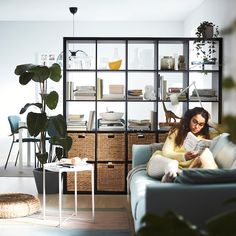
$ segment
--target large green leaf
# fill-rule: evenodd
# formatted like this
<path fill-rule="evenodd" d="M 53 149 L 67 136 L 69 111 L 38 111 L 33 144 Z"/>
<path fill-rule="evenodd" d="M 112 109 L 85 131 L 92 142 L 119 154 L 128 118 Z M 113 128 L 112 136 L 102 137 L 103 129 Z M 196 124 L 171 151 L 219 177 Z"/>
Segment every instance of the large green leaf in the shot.
<path fill-rule="evenodd" d="M 59 64 L 55 63 L 49 68 L 50 70 L 50 79 L 56 82 L 59 82 L 62 76 L 61 73 L 61 66 L 60 68 Z"/>
<path fill-rule="evenodd" d="M 33 71 L 34 75 L 32 79 L 33 81 L 42 83 L 49 78 L 50 74 L 50 71 L 48 67 L 46 66 L 35 66 L 37 67 L 33 67 L 31 70 L 32 73 Z"/>
<path fill-rule="evenodd" d="M 57 107 L 59 96 L 57 92 L 55 91 L 53 91 L 48 94 L 44 96 L 45 103 L 49 109 L 53 110 L 54 109 Z"/>
<path fill-rule="evenodd" d="M 21 107 L 20 114 L 22 114 L 31 106 L 35 106 L 39 108 L 40 110 L 42 108 L 42 104 L 40 103 L 27 103 L 22 109 Z"/>
<path fill-rule="evenodd" d="M 48 153 L 46 152 L 44 153 L 36 153 L 36 155 L 39 161 L 42 165 L 46 163 L 47 163 L 48 157 Z"/>
<path fill-rule="evenodd" d="M 35 137 L 39 135 L 41 133 L 39 132 L 45 131 L 47 123 L 47 117 L 46 113 L 39 113 L 29 112 L 27 116 L 27 124 L 28 130 L 30 134 L 30 135 Z"/>
<path fill-rule="evenodd" d="M 33 77 L 34 75 L 34 73 L 30 72 L 24 72 L 20 75 L 19 79 L 19 83 L 22 85 L 25 85 L 29 83 Z"/>
<path fill-rule="evenodd" d="M 23 64 L 21 65 L 16 66 L 14 73 L 17 75 L 19 75 L 23 74 L 23 73 L 28 71 L 37 65 L 29 64 Z"/>
<path fill-rule="evenodd" d="M 53 116 L 49 117 L 48 128 L 48 133 L 51 137 L 55 136 L 59 138 L 61 137 L 65 137 L 67 129 L 67 126 L 64 117 L 60 114 L 56 116 Z"/>

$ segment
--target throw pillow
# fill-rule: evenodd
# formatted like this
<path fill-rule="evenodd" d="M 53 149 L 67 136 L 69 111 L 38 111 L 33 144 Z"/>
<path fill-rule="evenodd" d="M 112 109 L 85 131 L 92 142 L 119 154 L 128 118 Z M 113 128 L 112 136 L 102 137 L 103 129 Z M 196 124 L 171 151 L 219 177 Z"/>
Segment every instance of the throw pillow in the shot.
<path fill-rule="evenodd" d="M 236 145 L 231 142 L 229 142 L 225 144 L 221 150 L 219 150 L 215 158 L 216 163 L 217 163 L 220 168 L 231 168 L 233 164 L 236 159 Z"/>
<path fill-rule="evenodd" d="M 178 161 L 167 158 L 162 156 L 158 154 L 156 154 L 151 157 L 147 165 L 147 174 L 151 177 L 161 179 L 164 174 L 169 172 L 169 171 L 173 172 L 177 172 L 178 170 Z"/>
<path fill-rule="evenodd" d="M 195 168 L 197 169 L 183 169 L 181 173 L 179 173 L 175 180 L 176 183 L 187 184 L 202 184 L 231 183 L 235 183 L 236 181 L 236 169 L 201 169 Z"/>

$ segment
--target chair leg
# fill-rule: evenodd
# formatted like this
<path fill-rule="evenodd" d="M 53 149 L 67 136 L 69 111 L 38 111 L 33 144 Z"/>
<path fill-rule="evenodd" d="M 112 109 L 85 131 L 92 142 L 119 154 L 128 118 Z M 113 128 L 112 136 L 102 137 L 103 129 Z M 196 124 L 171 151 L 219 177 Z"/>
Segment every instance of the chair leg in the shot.
<path fill-rule="evenodd" d="M 8 164 L 9 159 L 12 149 L 14 142 L 12 141 L 10 149 L 8 155 L 5 165 L 4 169 L 6 169 L 6 168 Z"/>
<path fill-rule="evenodd" d="M 15 166 L 16 166 L 18 161 L 19 155 L 19 149 L 17 155 L 15 162 Z"/>

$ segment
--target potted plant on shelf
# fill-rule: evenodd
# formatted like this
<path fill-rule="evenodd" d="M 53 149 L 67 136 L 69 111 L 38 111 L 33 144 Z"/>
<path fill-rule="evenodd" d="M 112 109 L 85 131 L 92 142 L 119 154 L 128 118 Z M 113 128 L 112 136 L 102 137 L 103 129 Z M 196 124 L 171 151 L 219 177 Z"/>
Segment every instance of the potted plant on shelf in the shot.
<path fill-rule="evenodd" d="M 43 164 L 54 161 L 57 159 L 59 160 L 67 154 L 70 149 L 72 145 L 72 138 L 67 135 L 67 126 L 64 117 L 60 114 L 53 116 L 49 116 L 47 113 L 47 109 L 53 110 L 57 107 L 59 96 L 56 91 L 47 92 L 47 83 L 49 79 L 55 82 L 59 82 L 61 78 L 61 67 L 56 63 L 49 67 L 38 65 L 28 64 L 24 64 L 16 66 L 15 70 L 15 74 L 19 77 L 19 83 L 22 85 L 27 85 L 31 81 L 39 84 L 39 88 L 40 102 L 28 103 L 21 109 L 20 114 L 25 113 L 30 107 L 34 107 L 38 110 L 37 112 L 29 111 L 27 115 L 26 121 L 29 134 L 34 137 L 38 137 L 39 135 L 40 142 L 36 156 L 40 164 L 40 168 L 36 168 L 33 172 L 38 190 L 39 193 L 41 193 L 40 187 L 42 187 L 42 167 Z M 47 150 L 47 142 L 48 140 L 50 145 L 56 145 L 56 154 L 54 159 Z M 47 184 L 46 192 L 53 192 L 51 187 L 56 187 L 55 191 L 59 192 L 58 191 L 58 175 L 56 172 L 56 179 L 57 183 Z M 40 183 L 38 183 L 36 177 L 39 172 L 41 176 L 39 177 Z M 51 175 L 48 179 L 46 176 L 46 182 L 51 180 Z"/>
<path fill-rule="evenodd" d="M 194 45 L 197 52 L 197 57 L 200 57 L 201 55 L 203 62 L 203 64 L 215 64 L 216 60 L 216 58 L 214 55 L 216 52 L 216 42 L 211 38 L 217 38 L 219 35 L 219 28 L 214 23 L 206 21 L 204 21 L 200 23 L 200 24 L 197 28 L 196 32 L 195 33 L 198 39 L 194 40 Z"/>

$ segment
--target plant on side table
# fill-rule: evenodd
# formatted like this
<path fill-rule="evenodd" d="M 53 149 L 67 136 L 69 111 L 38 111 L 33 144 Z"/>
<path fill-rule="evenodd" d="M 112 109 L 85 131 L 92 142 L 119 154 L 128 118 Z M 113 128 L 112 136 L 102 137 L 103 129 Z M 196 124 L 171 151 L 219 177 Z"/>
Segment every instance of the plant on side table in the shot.
<path fill-rule="evenodd" d="M 211 40 L 209 39 L 216 38 L 219 36 L 219 30 L 218 26 L 217 26 L 211 22 L 205 21 L 204 21 L 200 23 L 200 24 L 197 28 L 196 32 L 195 33 L 198 39 L 197 38 L 194 42 L 194 46 L 197 52 L 197 57 L 202 57 L 204 65 L 205 64 L 215 64 L 216 60 L 216 56 L 215 58 L 214 55 L 216 52 L 216 42 L 213 40 Z"/>
<path fill-rule="evenodd" d="M 16 66 L 15 73 L 19 78 L 19 83 L 22 85 L 27 85 L 31 81 L 39 84 L 39 88 L 40 102 L 28 103 L 21 109 L 20 114 L 24 113 L 31 107 L 37 108 L 38 112 L 30 111 L 28 112 L 26 121 L 28 130 L 31 136 L 40 138 L 40 142 L 36 156 L 40 164 L 40 168 L 36 168 L 34 171 L 34 176 L 40 171 L 42 181 L 42 165 L 48 162 L 59 160 L 67 154 L 70 149 L 72 145 L 72 138 L 67 135 L 67 125 L 64 117 L 60 114 L 53 116 L 49 116 L 47 113 L 47 109 L 53 110 L 57 107 L 59 96 L 56 91 L 47 92 L 47 83 L 49 79 L 55 82 L 59 82 L 61 78 L 61 67 L 56 63 L 49 67 L 38 65 L 28 64 L 24 64 Z M 47 141 L 49 141 L 50 146 L 56 146 L 55 152 L 56 154 L 54 159 L 47 150 Z M 53 186 L 55 186 L 58 193 L 58 190 L 58 173 L 56 173 L 57 178 L 55 180 L 57 183 L 48 184 L 46 185 L 51 187 L 47 187 L 46 192 L 51 192 Z M 39 194 L 41 193 L 40 186 L 42 187 L 42 183 L 37 183 L 36 179 L 35 179 Z M 50 181 L 51 177 L 48 178 Z M 46 181 L 47 183 L 47 176 Z"/>

